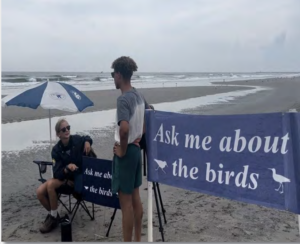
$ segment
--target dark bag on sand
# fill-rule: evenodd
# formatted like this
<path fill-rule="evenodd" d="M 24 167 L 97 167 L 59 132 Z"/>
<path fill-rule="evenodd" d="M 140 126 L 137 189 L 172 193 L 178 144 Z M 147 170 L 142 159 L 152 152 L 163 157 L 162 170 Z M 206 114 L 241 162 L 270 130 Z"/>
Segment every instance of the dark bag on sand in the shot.
<path fill-rule="evenodd" d="M 61 242 L 72 242 L 72 225 L 69 219 L 69 217 L 66 213 L 65 217 L 61 218 L 60 222 L 61 228 Z"/>

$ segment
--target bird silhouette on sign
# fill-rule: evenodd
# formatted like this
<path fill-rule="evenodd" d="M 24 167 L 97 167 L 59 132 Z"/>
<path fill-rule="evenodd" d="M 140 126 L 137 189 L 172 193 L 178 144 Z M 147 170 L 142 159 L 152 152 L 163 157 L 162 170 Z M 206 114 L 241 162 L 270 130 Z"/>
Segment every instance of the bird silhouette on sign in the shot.
<path fill-rule="evenodd" d="M 279 191 L 280 194 L 284 193 L 283 192 L 283 183 L 291 182 L 289 181 L 291 180 L 281 175 L 277 174 L 276 175 L 276 171 L 275 168 L 267 168 L 270 169 L 272 172 L 272 176 L 274 180 L 275 181 L 279 183 L 279 188 L 274 190 Z M 282 189 L 280 192 L 279 189 L 282 188 Z"/>
<path fill-rule="evenodd" d="M 163 161 L 155 159 L 154 160 L 158 165 L 159 166 L 155 169 L 158 170 L 160 168 L 165 174 L 167 173 L 163 170 L 167 165 L 168 168 L 167 163 L 166 161 Z"/>

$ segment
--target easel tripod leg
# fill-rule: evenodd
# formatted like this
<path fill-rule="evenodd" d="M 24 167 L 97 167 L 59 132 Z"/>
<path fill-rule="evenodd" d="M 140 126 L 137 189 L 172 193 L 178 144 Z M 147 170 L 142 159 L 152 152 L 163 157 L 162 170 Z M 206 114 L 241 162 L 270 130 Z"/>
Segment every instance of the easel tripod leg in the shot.
<path fill-rule="evenodd" d="M 164 222 L 167 223 L 165 215 L 165 211 L 166 212 L 164 208 L 163 203 L 159 186 L 159 184 L 158 182 L 154 183 L 153 181 L 153 187 L 155 198 L 158 215 L 159 221 L 159 231 L 161 232 L 162 240 L 163 242 L 164 240 L 164 236 L 162 224 L 160 212 L 159 205 L 157 197 L 157 193 L 158 190 L 159 199 L 162 210 L 163 215 L 164 219 Z M 146 176 L 146 168 L 147 170 L 146 163 L 146 154 L 145 150 L 143 150 L 143 154 L 144 172 L 144 176 Z M 157 190 L 156 192 L 156 188 Z"/>
<path fill-rule="evenodd" d="M 113 214 L 111 218 L 111 220 L 108 230 L 106 234 L 106 238 L 107 236 L 108 238 L 109 234 L 113 221 L 114 220 L 117 209 L 118 208 L 115 208 Z"/>
<path fill-rule="evenodd" d="M 160 203 L 162 210 L 163 215 L 165 224 L 167 224 L 166 215 L 165 217 L 166 210 L 164 208 L 162 199 L 160 189 L 159 187 L 159 183 L 157 182 L 155 183 L 157 188 L 159 197 Z"/>
<path fill-rule="evenodd" d="M 153 181 L 153 186 L 155 198 L 156 205 L 159 221 L 159 230 L 161 233 L 163 243 L 164 241 L 164 236 L 162 223 L 161 218 L 160 212 L 159 205 L 158 201 L 157 196 L 156 186 L 154 182 Z"/>

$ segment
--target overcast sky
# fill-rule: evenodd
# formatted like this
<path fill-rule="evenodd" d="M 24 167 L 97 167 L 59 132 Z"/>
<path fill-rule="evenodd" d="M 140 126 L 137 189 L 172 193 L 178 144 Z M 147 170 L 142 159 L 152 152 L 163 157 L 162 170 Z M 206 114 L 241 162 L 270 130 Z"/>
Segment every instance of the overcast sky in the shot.
<path fill-rule="evenodd" d="M 89 71 L 93 72 L 110 71 L 110 67 L 113 60 L 122 55 L 130 56 L 137 62 L 140 72 L 192 72 L 235 71 L 239 72 L 248 71 L 300 71 L 300 0 L 125 0 L 2 0 L 2 71 Z"/>

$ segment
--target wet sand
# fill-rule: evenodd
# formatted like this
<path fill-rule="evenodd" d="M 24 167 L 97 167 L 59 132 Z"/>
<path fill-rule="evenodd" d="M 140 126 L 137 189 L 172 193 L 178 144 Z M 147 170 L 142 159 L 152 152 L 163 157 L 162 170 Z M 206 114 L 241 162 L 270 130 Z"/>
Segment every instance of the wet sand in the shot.
<path fill-rule="evenodd" d="M 167 224 L 163 225 L 165 234 L 165 241 L 180 242 L 267 242 L 300 242 L 300 238 L 298 232 L 297 215 L 287 212 L 229 200 L 167 186 L 160 185 L 162 196 L 166 212 Z M 40 241 L 60 241 L 60 227 L 48 234 L 41 234 L 38 229 L 40 222 L 46 217 L 46 211 L 41 208 L 35 195 L 35 189 L 39 186 L 37 166 L 31 162 L 35 159 L 47 159 L 48 148 L 38 147 L 33 150 L 24 150 L 17 154 L 2 152 L 2 241 Z M 197 109 L 183 111 L 182 113 L 207 114 L 225 114 L 258 113 L 285 111 L 291 108 L 300 108 L 300 79 L 276 79 L 278 80 L 262 81 L 236 82 L 239 86 L 250 85 L 265 85 L 273 88 L 272 90 L 264 91 L 246 96 L 224 104 L 201 107 Z M 118 210 L 111 230 L 109 238 L 104 237 L 113 211 L 114 210 L 99 206 L 95 206 L 95 220 L 91 221 L 84 211 L 80 207 L 73 223 L 73 241 L 87 242 L 100 241 L 122 241 L 121 230 L 121 214 Z M 186 98 L 199 96 L 207 92 L 226 88 L 215 87 L 205 88 L 199 87 L 197 91 L 193 88 L 164 88 L 146 91 L 142 90 L 146 98 L 151 103 L 180 100 Z M 112 159 L 113 128 L 106 128 L 101 131 L 89 131 L 94 140 L 94 147 L 99 157 L 108 159 Z M 143 241 L 147 241 L 147 203 L 146 178 L 144 177 L 141 193 L 144 208 L 143 229 Z M 19 113 L 7 111 L 2 118 L 2 122 L 9 121 L 42 118 L 48 114 L 42 114 L 30 117 Z M 155 201 L 153 203 L 154 241 L 161 241 L 161 236 L 158 229 L 158 219 L 156 213 Z M 118 91 L 105 91 L 112 97 L 112 94 L 118 95 Z M 102 103 L 96 97 L 98 92 L 92 92 L 99 105 Z M 60 215 L 64 215 L 64 210 L 60 205 L 59 210 Z M 107 99 L 113 102 L 109 106 L 114 106 L 115 97 Z M 91 210 L 91 203 L 86 204 Z M 233 89 L 228 86 L 228 91 Z M 51 176 L 48 171 L 47 176 Z"/>

